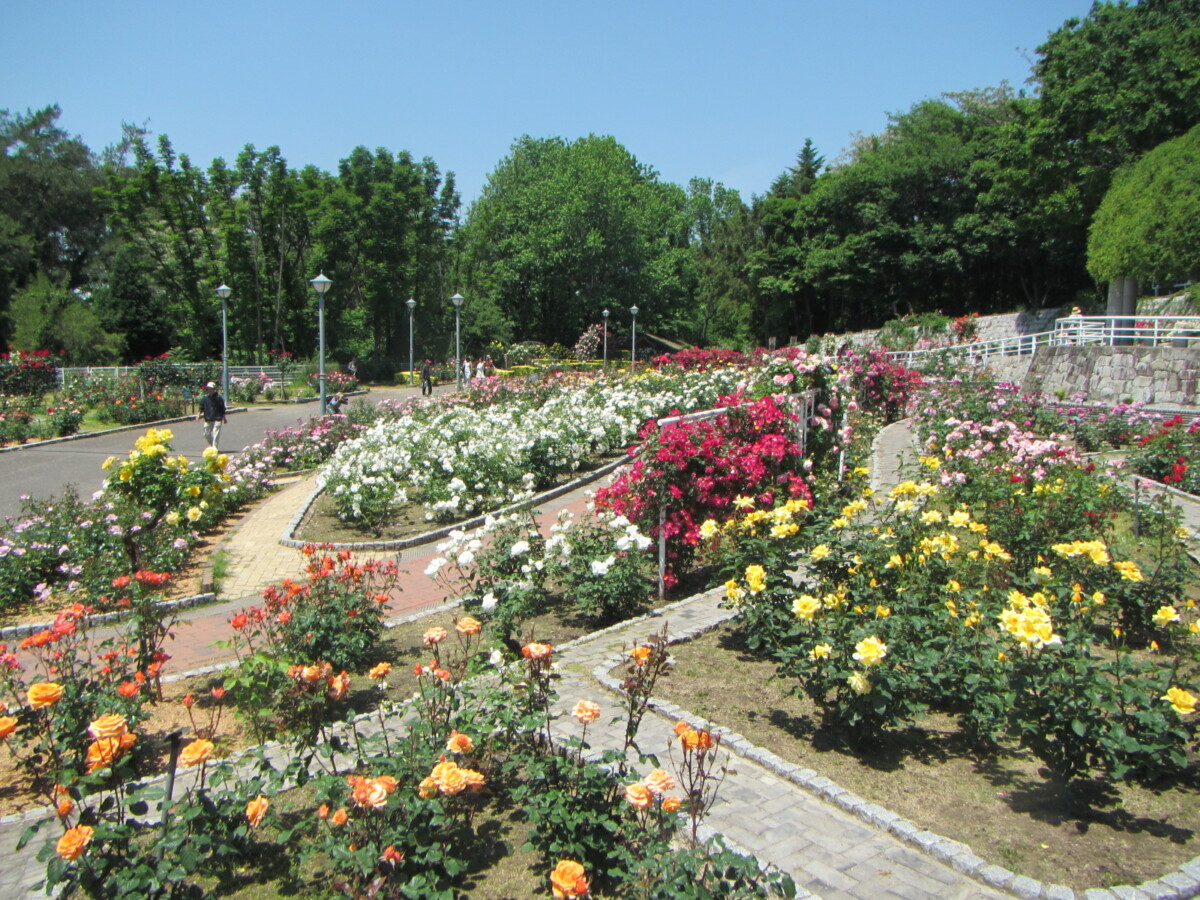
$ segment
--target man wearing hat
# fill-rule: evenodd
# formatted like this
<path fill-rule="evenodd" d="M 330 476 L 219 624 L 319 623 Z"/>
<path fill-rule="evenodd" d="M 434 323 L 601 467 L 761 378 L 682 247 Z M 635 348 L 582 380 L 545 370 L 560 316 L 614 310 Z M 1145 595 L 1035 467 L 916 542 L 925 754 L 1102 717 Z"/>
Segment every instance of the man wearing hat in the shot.
<path fill-rule="evenodd" d="M 226 408 L 224 398 L 216 391 L 217 385 L 213 382 L 208 382 L 205 387 L 205 393 L 199 403 L 199 412 L 196 420 L 203 418 L 205 439 L 212 448 L 217 449 L 222 424 L 226 422 Z"/>

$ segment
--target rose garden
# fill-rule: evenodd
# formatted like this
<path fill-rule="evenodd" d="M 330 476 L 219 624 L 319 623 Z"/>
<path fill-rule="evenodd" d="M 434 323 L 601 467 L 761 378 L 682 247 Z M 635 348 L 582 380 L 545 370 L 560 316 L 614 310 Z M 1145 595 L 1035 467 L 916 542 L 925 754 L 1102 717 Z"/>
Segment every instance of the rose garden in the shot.
<path fill-rule="evenodd" d="M 125 457 L 110 459 L 101 495 L 31 503 L 0 532 L 0 584 L 11 614 L 49 608 L 53 624 L 3 648 L 1 723 L 10 809 L 43 809 L 21 840 L 39 846 L 47 883 L 94 897 L 280 896 L 427 897 L 759 897 L 796 895 L 792 877 L 742 854 L 705 827 L 733 762 L 718 727 L 684 716 L 662 747 L 639 737 L 655 698 L 670 689 L 688 710 L 689 644 L 672 645 L 670 616 L 649 619 L 615 671 L 619 692 L 568 697 L 558 663 L 567 641 L 659 609 L 659 541 L 667 603 L 716 589 L 730 618 L 703 663 L 732 681 L 750 664 L 804 707 L 808 742 L 836 740 L 852 758 L 905 752 L 911 734 L 935 719 L 953 728 L 955 753 L 981 769 L 1019 755 L 1081 820 L 1144 792 L 1187 800 L 1196 796 L 1200 626 L 1194 539 L 1171 495 L 1141 489 L 1149 481 L 1196 494 L 1200 426 L 1127 405 L 1103 412 L 1006 385 L 919 374 L 875 351 L 832 356 L 817 346 L 751 354 L 693 350 L 662 357 L 636 374 L 561 373 L 539 379 L 490 377 L 459 393 L 354 406 L 230 455 L 209 451 L 199 463 L 175 453 L 169 427 L 150 427 Z M 227 516 L 260 502 L 283 472 L 315 469 L 336 518 L 370 542 L 401 514 L 441 530 L 436 560 L 409 576 L 434 580 L 454 610 L 393 628 L 386 613 L 406 575 L 394 560 L 315 542 L 303 548 L 304 569 L 229 618 L 229 669 L 181 680 L 170 659 L 178 609 L 162 602 L 174 578 Z M 871 482 L 872 446 L 883 426 L 909 416 L 917 448 L 894 483 Z M 1149 879 L 1196 856 L 1195 817 L 1178 816 L 1155 833 L 1168 852 L 1112 884 Z M 535 497 L 616 461 L 585 509 L 538 521 Z M 993 862 L 1040 875 L 1032 845 Z M 1094 870 L 1044 878 L 1086 888 Z"/>

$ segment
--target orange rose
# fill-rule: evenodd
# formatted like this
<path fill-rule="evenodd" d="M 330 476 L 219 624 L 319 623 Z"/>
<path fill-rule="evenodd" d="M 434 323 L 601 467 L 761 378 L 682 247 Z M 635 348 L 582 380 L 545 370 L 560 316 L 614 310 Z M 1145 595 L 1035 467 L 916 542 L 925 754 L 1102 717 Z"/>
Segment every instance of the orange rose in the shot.
<path fill-rule="evenodd" d="M 446 748 L 448 752 L 459 754 L 460 753 L 469 753 L 474 749 L 472 740 L 469 736 L 453 731 L 447 743 Z"/>
<path fill-rule="evenodd" d="M 339 808 L 332 816 L 330 820 L 333 826 L 339 827 L 344 826 L 348 820 L 348 816 L 347 811 L 343 808 Z"/>
<path fill-rule="evenodd" d="M 674 732 L 676 735 L 681 737 L 686 731 L 690 729 L 690 725 L 681 719 L 674 727 Z"/>
<path fill-rule="evenodd" d="M 432 646 L 440 643 L 448 637 L 448 633 L 446 629 L 440 626 L 434 626 L 426 631 L 423 636 L 423 643 L 427 646 Z"/>
<path fill-rule="evenodd" d="M 118 738 L 128 732 L 127 722 L 124 716 L 117 714 L 106 714 L 93 721 L 89 726 L 88 731 L 91 737 L 98 740 L 104 738 Z"/>
<path fill-rule="evenodd" d="M 328 694 L 331 699 L 336 700 L 341 700 L 347 695 L 350 687 L 350 679 L 347 672 L 343 671 L 339 675 L 331 677 L 328 682 Z"/>
<path fill-rule="evenodd" d="M 480 622 L 473 617 L 467 616 L 460 619 L 456 620 L 455 625 L 457 631 L 465 635 L 475 635 L 480 633 L 482 627 Z"/>
<path fill-rule="evenodd" d="M 702 753 L 711 748 L 712 744 L 712 737 L 710 733 L 706 731 L 688 728 L 680 736 L 681 742 L 685 750 L 697 751 Z"/>
<path fill-rule="evenodd" d="M 264 796 L 260 795 L 248 803 L 245 811 L 246 817 L 251 827 L 256 828 L 258 827 L 265 815 L 269 806 L 269 800 Z"/>
<path fill-rule="evenodd" d="M 531 643 L 522 648 L 522 654 L 527 658 L 538 660 L 547 659 L 552 653 L 553 649 L 551 645 L 539 643 Z"/>
<path fill-rule="evenodd" d="M 388 791 L 384 785 L 377 780 L 362 778 L 355 783 L 352 792 L 352 799 L 359 806 L 365 808 L 381 808 L 387 804 Z"/>
<path fill-rule="evenodd" d="M 441 793 L 447 796 L 454 796 L 460 793 L 468 787 L 468 783 L 463 769 L 455 766 L 451 769 L 447 769 L 442 775 L 439 782 L 439 789 Z"/>
<path fill-rule="evenodd" d="M 643 780 L 646 786 L 653 796 L 658 796 L 663 794 L 675 787 L 675 780 L 670 774 L 661 769 L 655 769 Z"/>
<path fill-rule="evenodd" d="M 636 782 L 627 786 L 625 790 L 625 799 L 633 806 L 638 809 L 647 809 L 652 801 L 652 795 L 648 787 L 643 782 Z"/>
<path fill-rule="evenodd" d="M 66 819 L 75 808 L 75 803 L 71 798 L 67 797 L 58 802 L 56 806 L 56 811 L 60 818 Z"/>
<path fill-rule="evenodd" d="M 585 875 L 585 869 L 581 864 L 572 860 L 561 860 L 550 875 L 553 895 L 556 900 L 572 900 L 586 896 L 589 886 L 589 882 Z"/>
<path fill-rule="evenodd" d="M 205 762 L 211 755 L 214 749 L 214 744 L 207 740 L 200 739 L 193 741 L 183 748 L 179 758 L 180 766 L 189 767 Z"/>
<path fill-rule="evenodd" d="M 383 679 L 388 675 L 391 669 L 391 664 L 385 661 L 379 663 L 370 670 L 369 675 L 372 679 Z"/>
<path fill-rule="evenodd" d="M 677 797 L 666 797 L 662 803 L 662 808 L 664 812 L 671 813 L 677 812 L 681 806 L 681 800 Z"/>
<path fill-rule="evenodd" d="M 136 741 L 136 735 L 126 733 L 118 737 L 105 737 L 94 740 L 88 747 L 86 753 L 86 766 L 88 773 L 100 768 L 109 767 L 128 751 Z"/>
<path fill-rule="evenodd" d="M 14 733 L 18 725 L 18 721 L 15 717 L 9 716 L 4 716 L 0 718 L 0 740 L 6 739 L 9 736 Z"/>
<path fill-rule="evenodd" d="M 329 807 L 325 804 L 321 804 L 317 811 L 318 818 L 323 820 L 327 819 L 330 813 Z"/>
<path fill-rule="evenodd" d="M 44 682 L 32 685 L 27 691 L 27 698 L 31 708 L 37 709 L 53 705 L 59 701 L 63 694 L 63 689 L 60 684 L 53 682 Z"/>
<path fill-rule="evenodd" d="M 630 656 L 638 667 L 644 666 L 652 651 L 652 648 L 648 646 L 641 646 L 634 649 L 630 652 Z"/>
<path fill-rule="evenodd" d="M 585 700 L 580 700 L 570 714 L 582 723 L 587 724 L 593 722 L 599 717 L 600 711 L 599 705 L 593 702 Z"/>
<path fill-rule="evenodd" d="M 459 770 L 462 774 L 468 788 L 472 790 L 478 790 L 482 788 L 485 782 L 484 776 L 480 773 L 474 770 L 464 768 Z"/>
<path fill-rule="evenodd" d="M 84 825 L 79 825 L 67 830 L 57 843 L 56 852 L 61 858 L 67 861 L 74 861 L 82 855 L 92 839 L 94 828 Z"/>

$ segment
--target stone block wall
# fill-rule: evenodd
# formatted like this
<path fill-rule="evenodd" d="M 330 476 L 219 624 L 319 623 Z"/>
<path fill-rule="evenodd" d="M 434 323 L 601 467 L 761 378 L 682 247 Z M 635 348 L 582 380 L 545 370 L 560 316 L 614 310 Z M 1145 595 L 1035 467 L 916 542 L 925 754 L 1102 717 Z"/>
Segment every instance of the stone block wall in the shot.
<path fill-rule="evenodd" d="M 1178 347 L 1122 347 L 1090 346 L 1039 349 L 1021 386 L 1026 390 L 1039 390 L 1049 393 L 1061 391 L 1067 396 L 1079 393 L 1085 394 L 1089 402 L 1102 403 L 1134 402 L 1175 407 L 1200 408 L 1196 393 L 1200 380 L 1200 346 Z"/>

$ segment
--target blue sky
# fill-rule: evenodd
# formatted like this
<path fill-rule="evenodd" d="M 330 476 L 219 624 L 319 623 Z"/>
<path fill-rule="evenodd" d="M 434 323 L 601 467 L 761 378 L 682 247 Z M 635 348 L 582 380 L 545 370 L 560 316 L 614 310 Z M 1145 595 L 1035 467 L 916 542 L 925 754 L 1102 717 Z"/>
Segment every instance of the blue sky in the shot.
<path fill-rule="evenodd" d="M 1068 18 L 1087 15 L 1091 0 L 862 0 L 741 2 L 640 0 L 593 2 L 350 0 L 255 0 L 199 2 L 7 0 L 0 35 L 0 108 L 21 112 L 56 103 L 64 110 L 59 124 L 97 150 L 118 140 L 123 120 L 169 135 L 177 151 L 204 167 L 217 155 L 232 160 L 244 145 L 278 146 L 292 167 L 312 164 L 330 172 L 357 145 L 408 151 L 455 172 L 464 203 L 469 205 L 516 138 L 611 134 L 664 179 L 683 184 L 692 176 L 710 177 L 749 196 L 764 193 L 809 136 L 830 162 L 849 146 L 855 133 L 878 133 L 888 116 L 943 93 L 1008 83 L 1023 88 L 1037 47 Z"/>

